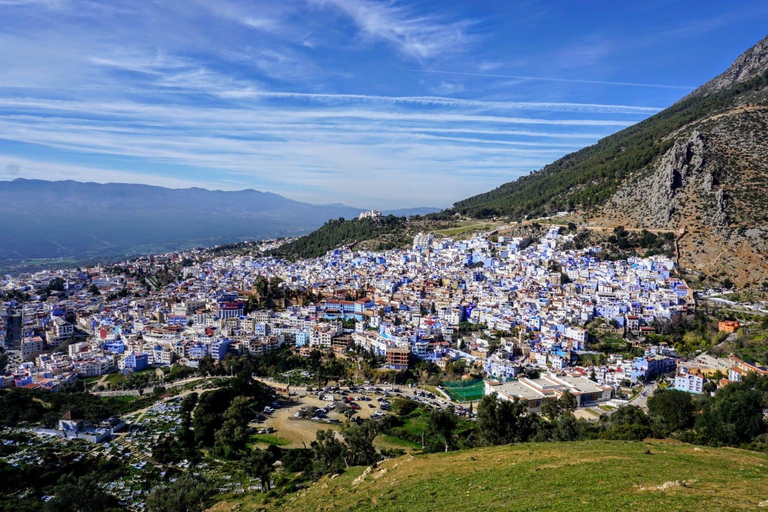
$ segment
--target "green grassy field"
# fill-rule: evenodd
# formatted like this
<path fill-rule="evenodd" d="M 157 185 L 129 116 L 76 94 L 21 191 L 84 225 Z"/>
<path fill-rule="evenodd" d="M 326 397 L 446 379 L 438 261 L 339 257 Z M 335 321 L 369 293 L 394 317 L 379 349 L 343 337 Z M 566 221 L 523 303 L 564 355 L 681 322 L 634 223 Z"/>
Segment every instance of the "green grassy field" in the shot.
<path fill-rule="evenodd" d="M 352 468 L 336 478 L 325 478 L 307 490 L 263 504 L 264 496 L 251 494 L 235 501 L 219 503 L 213 510 L 326 511 L 465 511 L 488 510 L 521 511 L 642 511 L 739 510 L 755 508 L 768 497 L 768 455 L 734 449 L 699 447 L 666 441 L 641 442 L 587 441 L 571 443 L 534 443 L 392 459 L 383 462 L 361 482 L 353 483 L 365 468 Z"/>
<path fill-rule="evenodd" d="M 421 451 L 422 447 L 419 443 L 412 442 L 401 438 L 384 434 L 380 434 L 374 441 L 375 446 L 380 449 L 392 448 L 409 450 L 410 451 Z"/>
<path fill-rule="evenodd" d="M 252 434 L 249 439 L 251 443 L 258 444 L 282 446 L 290 445 L 290 441 L 272 434 Z"/>
<path fill-rule="evenodd" d="M 493 229 L 493 225 L 488 223 L 473 221 L 463 222 L 460 226 L 435 231 L 434 234 L 440 236 L 455 236 L 466 233 L 476 231 L 488 231 Z"/>

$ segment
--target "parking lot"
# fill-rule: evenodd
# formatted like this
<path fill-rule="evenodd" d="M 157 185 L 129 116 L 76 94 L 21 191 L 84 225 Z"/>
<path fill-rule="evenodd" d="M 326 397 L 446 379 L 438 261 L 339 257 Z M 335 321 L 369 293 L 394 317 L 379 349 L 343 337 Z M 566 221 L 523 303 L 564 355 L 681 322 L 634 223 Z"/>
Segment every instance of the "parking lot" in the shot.
<path fill-rule="evenodd" d="M 250 424 L 257 432 L 263 429 L 273 429 L 272 435 L 288 441 L 287 448 L 309 447 L 310 443 L 316 439 L 317 430 L 336 429 L 346 424 L 348 413 L 350 420 L 363 419 L 384 415 L 389 409 L 390 400 L 400 397 L 424 403 L 433 407 L 446 407 L 448 403 L 431 394 L 415 388 L 362 386 L 364 387 L 328 387 L 309 391 L 305 388 L 292 389 L 290 398 L 283 395 L 279 401 L 280 407 L 274 408 L 273 412 L 262 413 L 264 420 Z M 272 383 L 265 380 L 266 385 Z"/>

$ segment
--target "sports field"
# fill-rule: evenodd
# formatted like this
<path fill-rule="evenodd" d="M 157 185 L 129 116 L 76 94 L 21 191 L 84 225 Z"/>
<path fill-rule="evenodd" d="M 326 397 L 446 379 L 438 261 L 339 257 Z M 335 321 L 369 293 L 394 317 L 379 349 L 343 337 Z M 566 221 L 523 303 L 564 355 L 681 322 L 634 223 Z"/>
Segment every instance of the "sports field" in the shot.
<path fill-rule="evenodd" d="M 484 385 L 483 380 L 475 379 L 470 381 L 445 382 L 442 387 L 449 396 L 456 402 L 464 402 L 477 401 L 482 399 L 484 395 Z"/>

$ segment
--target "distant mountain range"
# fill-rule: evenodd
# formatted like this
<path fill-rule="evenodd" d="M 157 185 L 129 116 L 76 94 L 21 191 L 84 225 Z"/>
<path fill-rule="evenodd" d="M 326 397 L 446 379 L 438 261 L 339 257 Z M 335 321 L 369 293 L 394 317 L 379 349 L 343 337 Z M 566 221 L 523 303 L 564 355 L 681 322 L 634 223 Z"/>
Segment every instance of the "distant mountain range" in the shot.
<path fill-rule="evenodd" d="M 741 285 L 758 285 L 768 289 L 768 102 L 768 36 L 744 53 L 723 73 L 667 109 L 637 124 L 601 140 L 596 144 L 566 156 L 538 171 L 490 191 L 453 204 L 454 211 L 476 218 L 507 216 L 518 219 L 546 216 L 561 211 L 574 211 L 591 225 L 667 230 L 677 232 L 681 268 L 703 279 L 720 280 L 730 279 Z"/>
<path fill-rule="evenodd" d="M 131 184 L 102 184 L 71 181 L 51 181 L 16 179 L 0 183 L 0 260 L 12 260 L 46 258 L 117 258 L 194 247 L 281 236 L 294 236 L 310 232 L 332 218 L 356 218 L 363 210 L 341 204 L 317 205 L 291 200 L 277 194 L 253 190 L 231 191 L 212 191 L 199 188 L 177 189 Z M 440 209 L 424 207 L 382 212 L 400 216 L 432 213 Z"/>

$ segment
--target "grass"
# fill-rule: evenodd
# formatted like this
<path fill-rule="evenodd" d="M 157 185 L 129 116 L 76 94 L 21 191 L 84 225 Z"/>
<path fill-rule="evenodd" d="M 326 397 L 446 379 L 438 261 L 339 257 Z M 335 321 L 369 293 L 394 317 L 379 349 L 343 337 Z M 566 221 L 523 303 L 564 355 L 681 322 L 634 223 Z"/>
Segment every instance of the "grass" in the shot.
<path fill-rule="evenodd" d="M 493 224 L 471 221 L 462 223 L 460 226 L 435 231 L 434 234 L 441 236 L 454 236 L 473 231 L 488 231 L 493 229 Z"/>
<path fill-rule="evenodd" d="M 281 446 L 285 446 L 291 443 L 289 440 L 270 434 L 254 434 L 249 437 L 251 443 L 258 443 L 270 445 Z"/>
<path fill-rule="evenodd" d="M 422 435 L 427 430 L 428 412 L 426 409 L 419 409 L 405 418 L 404 423 L 401 427 L 395 427 L 394 430 L 412 439 Z"/>
<path fill-rule="evenodd" d="M 123 374 L 122 372 L 118 371 L 119 372 L 110 373 L 106 379 L 106 382 L 115 385 L 119 384 L 127 380 L 128 376 Z M 148 369 L 137 371 L 132 374 L 135 375 L 139 375 L 151 373 L 153 376 L 156 370 L 155 368 L 148 368 Z"/>
<path fill-rule="evenodd" d="M 135 395 L 126 395 L 122 396 L 112 396 L 108 397 L 109 401 L 116 403 L 120 403 L 131 404 L 139 399 L 139 397 Z"/>
<path fill-rule="evenodd" d="M 421 447 L 422 435 L 428 431 L 429 417 L 432 410 L 424 406 L 421 406 L 404 417 L 400 417 L 403 423 L 399 426 L 393 427 L 389 432 L 390 436 L 386 436 L 399 442 L 409 443 Z M 468 430 L 474 426 L 473 422 L 459 418 L 456 431 L 457 437 L 462 438 L 466 436 Z"/>
<path fill-rule="evenodd" d="M 385 434 L 381 434 L 373 441 L 377 448 L 382 449 L 391 449 L 393 448 L 411 450 L 422 450 L 422 446 L 418 443 L 413 442 L 397 437 Z"/>
<path fill-rule="evenodd" d="M 306 491 L 289 495 L 266 506 L 269 511 L 363 511 L 399 510 L 418 511 L 450 510 L 456 512 L 482 510 L 529 511 L 659 510 L 672 511 L 709 510 L 740 510 L 755 507 L 768 497 L 768 455 L 733 449 L 698 447 L 667 441 L 639 442 L 586 441 L 570 443 L 532 443 L 393 459 L 382 462 L 376 479 L 370 476 L 356 486 L 351 482 L 362 473 L 363 468 L 351 468 L 336 479 L 325 478 Z M 259 496 L 244 496 L 237 509 L 244 511 L 261 509 Z M 220 503 L 214 510 L 234 510 L 234 503 Z"/>

